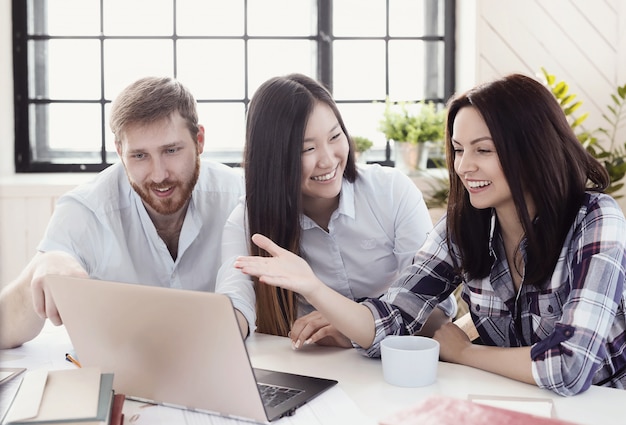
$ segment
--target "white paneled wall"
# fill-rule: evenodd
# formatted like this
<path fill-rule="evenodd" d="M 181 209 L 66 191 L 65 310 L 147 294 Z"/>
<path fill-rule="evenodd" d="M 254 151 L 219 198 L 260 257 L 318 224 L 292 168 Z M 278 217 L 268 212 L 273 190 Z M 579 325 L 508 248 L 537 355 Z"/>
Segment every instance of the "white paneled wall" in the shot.
<path fill-rule="evenodd" d="M 577 94 L 577 99 L 583 102 L 581 111 L 590 113 L 584 124 L 588 130 L 607 125 L 601 115 L 607 111 L 606 106 L 612 102 L 610 96 L 617 86 L 626 85 L 626 2 L 619 0 L 588 1 L 584 0 L 477 0 L 475 12 L 476 26 L 475 32 L 476 42 L 474 55 L 475 63 L 475 82 L 483 82 L 514 72 L 538 76 L 542 67 L 570 85 L 570 92 Z M 620 134 L 619 141 L 626 142 L 626 125 Z M 465 48 L 463 40 L 459 40 L 461 49 Z"/>
<path fill-rule="evenodd" d="M 16 277 L 34 254 L 37 246 L 42 237 L 58 197 L 78 184 L 91 178 L 91 175 L 79 176 L 57 176 L 40 175 L 32 176 L 28 179 L 17 179 L 24 181 L 17 182 L 13 179 L 0 179 L 0 285 L 4 285 Z M 43 177 L 43 183 L 39 182 Z"/>

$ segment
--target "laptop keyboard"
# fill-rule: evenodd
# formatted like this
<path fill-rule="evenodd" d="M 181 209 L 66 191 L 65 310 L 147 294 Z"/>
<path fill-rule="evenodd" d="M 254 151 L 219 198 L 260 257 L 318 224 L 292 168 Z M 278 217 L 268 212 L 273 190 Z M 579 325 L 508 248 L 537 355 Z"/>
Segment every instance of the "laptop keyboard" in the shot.
<path fill-rule="evenodd" d="M 275 407 L 299 394 L 303 392 L 303 390 L 296 389 L 260 383 L 258 385 L 262 398 L 263 402 L 266 407 Z"/>

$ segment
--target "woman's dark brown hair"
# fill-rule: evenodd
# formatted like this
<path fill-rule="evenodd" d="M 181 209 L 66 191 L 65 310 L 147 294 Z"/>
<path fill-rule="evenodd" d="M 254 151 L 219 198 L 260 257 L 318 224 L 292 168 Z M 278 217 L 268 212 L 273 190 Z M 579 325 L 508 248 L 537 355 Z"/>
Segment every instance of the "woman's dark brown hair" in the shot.
<path fill-rule="evenodd" d="M 469 279 L 482 278 L 489 275 L 493 260 L 489 250 L 489 232 L 491 209 L 476 209 L 471 205 L 468 193 L 454 170 L 454 151 L 451 140 L 454 120 L 461 107 L 474 107 L 480 113 L 490 132 L 504 174 L 507 180 L 517 212 L 527 240 L 527 254 L 524 277 L 525 283 L 540 285 L 552 274 L 568 231 L 583 201 L 585 190 L 603 192 L 610 182 L 607 171 L 581 144 L 572 130 L 562 109 L 550 91 L 538 81 L 520 74 L 513 74 L 475 88 L 449 101 L 446 129 L 446 157 L 450 181 L 450 191 L 447 220 L 448 242 L 456 244 L 460 250 L 462 271 Z M 536 208 L 536 217 L 529 216 L 525 201 L 525 194 L 530 196 Z"/>
<path fill-rule="evenodd" d="M 301 157 L 307 121 L 316 103 L 322 102 L 332 109 L 344 133 L 349 137 L 338 109 L 328 90 L 312 78 L 298 73 L 269 79 L 258 88 L 250 102 L 247 118 L 244 163 L 246 191 L 246 203 L 249 234 L 259 233 L 268 237 L 281 247 L 299 255 L 300 249 L 302 204 L 301 199 Z M 255 277 L 257 328 L 259 332 L 286 336 L 297 316 L 297 294 L 287 290 L 262 284 Z M 354 146 L 351 141 L 349 154 L 344 174 L 345 180 L 354 181 L 357 175 L 354 154 Z M 250 241 L 249 248 L 252 255 L 268 256 Z"/>

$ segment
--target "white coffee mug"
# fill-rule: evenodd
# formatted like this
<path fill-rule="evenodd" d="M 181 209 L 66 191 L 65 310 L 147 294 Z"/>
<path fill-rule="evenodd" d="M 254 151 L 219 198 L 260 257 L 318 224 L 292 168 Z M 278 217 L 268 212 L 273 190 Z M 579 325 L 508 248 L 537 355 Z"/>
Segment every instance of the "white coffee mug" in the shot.
<path fill-rule="evenodd" d="M 402 336 L 392 335 L 386 337 L 381 343 L 381 355 L 384 380 L 393 385 L 405 387 L 415 387 L 426 386 L 434 383 L 436 379 L 439 355 L 439 342 L 431 338 L 419 336 Z"/>

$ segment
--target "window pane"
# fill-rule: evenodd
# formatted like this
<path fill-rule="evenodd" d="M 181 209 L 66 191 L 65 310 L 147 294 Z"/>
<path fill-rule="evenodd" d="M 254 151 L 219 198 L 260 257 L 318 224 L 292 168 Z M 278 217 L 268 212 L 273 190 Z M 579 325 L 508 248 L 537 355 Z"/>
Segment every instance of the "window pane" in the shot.
<path fill-rule="evenodd" d="M 389 41 L 389 71 L 390 75 L 389 92 L 390 99 L 394 101 L 409 100 L 418 100 L 428 98 L 444 98 L 444 92 L 443 80 L 444 64 L 443 44 L 439 42 L 410 41 Z"/>
<path fill-rule="evenodd" d="M 198 103 L 199 123 L 203 125 L 205 129 L 205 138 L 204 157 L 215 158 L 215 151 L 225 154 L 216 160 L 226 162 L 240 162 L 245 141 L 245 112 L 243 103 L 224 104 Z"/>
<path fill-rule="evenodd" d="M 107 149 L 106 156 L 106 162 L 110 164 L 114 164 L 121 161 L 118 154 L 117 154 L 116 150 L 111 150 Z"/>
<path fill-rule="evenodd" d="M 101 161 L 100 153 L 101 137 L 101 110 L 99 104 L 52 104 L 48 105 L 31 105 L 31 120 L 39 119 L 47 121 L 48 132 L 37 138 L 31 136 L 31 141 L 36 141 L 38 149 L 32 149 L 35 159 L 39 161 L 72 162 L 82 162 L 97 163 Z M 31 128 L 39 127 L 36 122 Z"/>
<path fill-rule="evenodd" d="M 230 0 L 226 1 L 220 0 L 177 0 L 176 4 L 177 10 L 176 18 L 177 22 L 176 30 L 178 35 L 186 36 L 201 35 L 240 36 L 244 34 L 244 29 L 243 0 Z"/>
<path fill-rule="evenodd" d="M 119 158 L 116 152 L 114 137 L 109 125 L 111 104 L 107 103 L 104 108 L 105 112 L 104 131 L 105 147 L 107 154 L 107 162 L 112 163 L 119 161 Z"/>
<path fill-rule="evenodd" d="M 147 76 L 173 76 L 173 40 L 114 40 L 105 40 L 104 47 L 104 58 L 105 66 L 104 77 L 105 99 L 114 99 L 127 85 L 140 78 Z"/>
<path fill-rule="evenodd" d="M 425 84 L 425 98 L 445 98 L 444 86 L 445 60 L 444 44 L 440 42 L 430 41 L 424 43 L 424 47 L 426 51 L 425 72 L 424 80 Z"/>
<path fill-rule="evenodd" d="M 385 1 L 375 0 L 342 0 L 333 2 L 333 35 L 337 37 L 358 36 L 383 36 L 386 34 L 385 25 L 386 8 Z M 394 0 L 389 3 L 396 1 Z"/>
<path fill-rule="evenodd" d="M 385 104 L 381 102 L 371 103 L 357 104 L 339 104 L 338 106 L 342 115 L 345 124 L 348 131 L 351 136 L 361 136 L 366 137 L 374 142 L 373 148 L 385 149 L 386 139 L 383 133 L 378 129 L 380 120 L 383 116 Z"/>
<path fill-rule="evenodd" d="M 104 34 L 108 36 L 117 35 L 125 36 L 136 35 L 173 35 L 173 5 L 172 0 L 106 0 L 104 3 L 103 13 L 104 17 Z"/>
<path fill-rule="evenodd" d="M 266 80 L 274 76 L 297 72 L 311 76 L 315 76 L 316 68 L 315 62 L 316 46 L 314 42 L 303 40 L 250 40 L 249 45 L 249 79 L 250 97 L 257 87 Z"/>
<path fill-rule="evenodd" d="M 317 18 L 317 10 L 315 4 L 315 0 L 248 0 L 248 34 L 251 36 L 307 36 L 316 34 Z"/>
<path fill-rule="evenodd" d="M 389 67 L 390 79 L 389 96 L 392 101 L 407 100 L 415 100 L 424 98 L 424 68 L 425 54 L 423 41 L 411 41 L 399 40 L 399 41 L 389 41 Z"/>
<path fill-rule="evenodd" d="M 244 41 L 240 40 L 180 40 L 177 45 L 177 78 L 187 86 L 197 99 L 210 98 L 237 99 L 244 99 L 245 93 Z"/>
<path fill-rule="evenodd" d="M 333 46 L 334 56 L 333 93 L 336 100 L 347 99 L 385 99 L 385 46 L 383 41 L 375 40 L 367 40 L 365 41 L 334 41 Z"/>
<path fill-rule="evenodd" d="M 420 36 L 424 34 L 423 1 L 419 0 L 395 0 L 390 2 L 389 9 L 390 17 L 389 34 L 393 37 L 409 37 Z"/>
<path fill-rule="evenodd" d="M 39 64 L 46 64 L 38 66 L 29 62 L 29 69 L 31 73 L 30 84 L 30 91 L 35 97 L 55 99 L 91 99 L 95 100 L 100 98 L 100 49 L 98 40 L 64 40 L 34 41 L 29 42 L 29 51 L 38 53 L 30 56 L 30 60 L 36 59 Z M 35 82 L 39 83 L 39 88 L 35 87 Z M 41 74 L 31 75 L 38 72 Z M 44 85 L 40 84 L 45 81 Z"/>
<path fill-rule="evenodd" d="M 109 102 L 104 108 L 105 112 L 104 129 L 104 134 L 106 154 L 106 162 L 112 164 L 116 163 L 121 161 L 117 153 L 115 143 L 114 136 L 109 126 L 111 105 Z"/>
<path fill-rule="evenodd" d="M 29 7 L 36 14 L 41 14 L 42 19 L 34 19 L 30 21 L 34 28 L 29 28 L 29 33 L 40 35 L 62 35 L 66 36 L 83 35 L 95 36 L 100 34 L 100 13 L 99 0 L 54 0 L 52 5 L 48 0 L 29 0 Z"/>
<path fill-rule="evenodd" d="M 390 2 L 390 36 L 395 37 L 410 37 L 430 35 L 443 35 L 444 28 L 443 25 L 444 19 L 443 7 L 445 2 L 438 0 L 394 0 Z"/>

